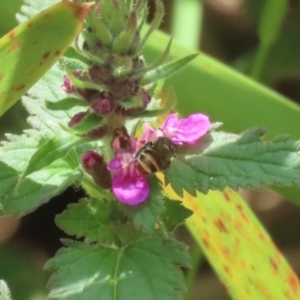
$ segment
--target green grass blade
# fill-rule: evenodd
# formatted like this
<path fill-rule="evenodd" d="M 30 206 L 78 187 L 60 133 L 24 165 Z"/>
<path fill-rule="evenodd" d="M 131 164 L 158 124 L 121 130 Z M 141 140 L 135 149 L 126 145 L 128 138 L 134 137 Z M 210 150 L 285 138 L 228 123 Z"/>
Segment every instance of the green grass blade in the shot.
<path fill-rule="evenodd" d="M 179 0 L 175 0 L 173 5 L 172 30 L 172 34 L 177 42 L 186 47 L 190 49 L 198 49 L 199 45 L 202 19 L 203 7 L 203 3 L 198 0 L 184 0 L 186 1 Z"/>
<path fill-rule="evenodd" d="M 260 44 L 254 57 L 252 68 L 250 74 L 252 78 L 259 80 L 262 74 L 263 68 L 269 52 L 270 48 L 276 40 L 280 32 L 281 26 L 288 8 L 289 2 L 288 0 L 279 0 L 275 1 L 271 0 L 267 0 L 264 5 L 260 20 L 258 32 L 260 40 Z"/>

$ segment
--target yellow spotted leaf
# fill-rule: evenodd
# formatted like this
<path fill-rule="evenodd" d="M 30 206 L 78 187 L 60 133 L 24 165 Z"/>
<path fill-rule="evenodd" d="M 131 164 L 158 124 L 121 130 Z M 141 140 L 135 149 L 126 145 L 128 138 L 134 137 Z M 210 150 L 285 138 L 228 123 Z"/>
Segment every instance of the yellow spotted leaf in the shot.
<path fill-rule="evenodd" d="M 194 197 L 184 191 L 182 199 L 169 186 L 164 186 L 164 192 L 168 198 L 176 200 L 181 200 L 185 206 L 195 212 L 186 222 L 188 228 L 194 238 L 203 250 L 215 271 L 233 299 L 242 300 L 248 300 L 252 299 L 259 300 L 277 300 L 281 299 L 290 300 L 296 300 L 300 299 L 300 287 L 298 278 L 261 224 L 247 205 L 238 193 L 228 188 L 222 192 L 218 191 L 211 191 L 206 195 L 199 193 Z"/>

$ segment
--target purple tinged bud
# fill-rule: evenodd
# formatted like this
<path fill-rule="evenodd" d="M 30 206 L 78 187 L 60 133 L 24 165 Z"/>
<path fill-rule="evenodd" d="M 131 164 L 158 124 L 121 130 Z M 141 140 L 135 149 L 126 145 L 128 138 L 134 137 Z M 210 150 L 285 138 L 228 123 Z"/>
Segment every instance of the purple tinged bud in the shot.
<path fill-rule="evenodd" d="M 87 114 L 87 112 L 82 112 L 75 114 L 69 122 L 68 125 L 70 128 L 76 125 L 82 121 L 83 119 Z"/>
<path fill-rule="evenodd" d="M 115 107 L 114 101 L 112 99 L 102 98 L 100 94 L 94 95 L 91 101 L 91 106 L 92 108 L 95 112 L 96 113 L 100 115 L 107 115 L 113 112 Z"/>
<path fill-rule="evenodd" d="M 100 165 L 104 163 L 103 157 L 98 153 L 92 150 L 85 152 L 84 155 L 82 157 L 81 161 L 84 168 L 88 173 L 92 172 L 95 169 L 96 165 Z"/>
<path fill-rule="evenodd" d="M 61 87 L 63 91 L 69 94 L 74 92 L 75 91 L 75 87 L 72 83 L 69 77 L 67 76 L 65 76 L 64 79 L 63 85 Z"/>
<path fill-rule="evenodd" d="M 144 108 L 146 108 L 148 104 L 149 104 L 151 100 L 151 96 L 146 92 L 145 92 L 143 89 L 141 93 L 142 95 L 142 99 Z"/>
<path fill-rule="evenodd" d="M 144 111 L 151 100 L 151 96 L 146 92 L 144 90 L 140 90 L 139 94 L 135 97 L 139 97 L 139 102 L 138 106 L 126 109 L 124 106 L 119 105 L 116 109 L 120 114 L 126 116 L 130 116 L 140 112 Z"/>
<path fill-rule="evenodd" d="M 109 85 L 110 89 L 110 92 L 112 96 L 115 100 L 121 100 L 133 97 L 134 96 L 138 93 L 139 87 L 139 81 L 137 80 L 133 80 L 125 79 L 123 80 L 115 81 Z"/>
<path fill-rule="evenodd" d="M 108 189 L 111 188 L 111 175 L 107 168 L 107 165 L 103 159 L 103 157 L 98 153 L 96 151 L 91 150 L 87 152 L 82 156 L 81 160 L 83 167 L 87 173 L 91 175 L 97 185 L 104 189 Z"/>
<path fill-rule="evenodd" d="M 113 72 L 110 66 L 106 67 L 107 66 L 103 66 L 93 65 L 89 70 L 89 75 L 93 82 L 97 83 L 108 84 L 112 81 L 112 74 Z"/>

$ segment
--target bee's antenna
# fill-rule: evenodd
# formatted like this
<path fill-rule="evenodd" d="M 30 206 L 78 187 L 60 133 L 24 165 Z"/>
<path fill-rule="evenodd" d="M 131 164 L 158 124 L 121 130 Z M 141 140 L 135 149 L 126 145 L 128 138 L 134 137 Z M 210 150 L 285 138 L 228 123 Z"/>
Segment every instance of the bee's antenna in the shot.
<path fill-rule="evenodd" d="M 166 138 L 167 137 L 163 130 L 160 128 L 158 128 L 163 134 Z"/>

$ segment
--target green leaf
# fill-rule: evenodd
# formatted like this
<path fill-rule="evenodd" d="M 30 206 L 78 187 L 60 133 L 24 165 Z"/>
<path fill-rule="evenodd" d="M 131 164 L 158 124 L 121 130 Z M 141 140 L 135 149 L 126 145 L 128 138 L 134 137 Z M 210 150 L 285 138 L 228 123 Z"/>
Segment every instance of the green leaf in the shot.
<path fill-rule="evenodd" d="M 0 281 L 0 300 L 11 300 L 12 298 L 11 299 L 11 294 L 9 289 L 8 286 L 5 281 L 1 280 Z"/>
<path fill-rule="evenodd" d="M 70 116 L 77 111 L 73 109 L 67 112 L 63 111 L 51 111 L 46 109 L 45 101 L 55 102 L 65 97 L 65 93 L 59 88 L 63 79 L 63 72 L 54 66 L 28 93 L 28 97 L 23 97 L 24 104 L 28 109 L 31 115 L 29 121 L 35 129 L 26 131 L 24 135 L 20 136 L 7 135 L 9 142 L 5 142 L 0 149 L 0 200 L 1 214 L 12 214 L 23 215 L 31 211 L 60 193 L 69 186 L 79 181 L 82 176 L 82 171 L 78 168 L 79 162 L 78 156 L 85 151 L 89 145 L 83 146 L 74 146 L 72 151 L 69 151 L 73 142 L 77 138 L 64 131 L 60 125 L 65 125 L 70 120 Z"/>
<path fill-rule="evenodd" d="M 80 33 L 84 19 L 90 8 L 94 4 L 88 3 L 79 4 L 67 1 L 62 1 L 57 4 L 45 10 L 14 29 L 0 39 L 0 59 L 1 63 L 0 72 L 0 116 L 8 109 L 42 77 L 61 56 L 67 49 L 78 34 Z"/>
<path fill-rule="evenodd" d="M 288 9 L 289 4 L 289 0 L 279 0 L 275 2 L 271 0 L 266 0 L 264 5 L 262 14 L 261 14 L 259 27 L 258 31 L 260 40 L 260 44 L 254 57 L 254 59 L 251 72 L 251 76 L 256 79 L 260 79 L 263 71 L 263 69 L 270 51 L 270 48 L 277 38 L 279 34 L 281 26 Z"/>
<path fill-rule="evenodd" d="M 126 246 L 120 247 L 102 247 L 99 245 L 89 245 L 80 243 L 68 242 L 68 247 L 59 251 L 54 258 L 47 262 L 46 269 L 56 272 L 51 276 L 48 284 L 51 289 L 49 299 L 73 300 L 81 298 L 84 299 L 107 299 L 130 300 L 134 299 L 153 300 L 178 300 L 183 299 L 178 292 L 184 288 L 184 282 L 182 273 L 179 266 L 187 266 L 189 263 L 186 246 L 172 239 L 163 239 L 156 237 L 146 237 L 132 242 Z"/>
<path fill-rule="evenodd" d="M 146 73 L 141 82 L 141 85 L 144 86 L 152 83 L 166 78 L 172 75 L 179 70 L 199 55 L 198 53 L 190 55 L 189 55 L 180 59 L 167 63 L 153 70 Z"/>
<path fill-rule="evenodd" d="M 64 212 L 56 217 L 56 224 L 69 235 L 74 235 L 78 238 L 84 237 L 87 241 L 91 242 L 98 241 L 111 243 L 117 241 L 117 232 L 114 231 L 111 225 L 114 219 L 118 216 L 111 202 L 103 201 L 96 199 L 81 199 L 79 203 L 71 204 L 68 207 Z"/>
<path fill-rule="evenodd" d="M 20 137 L 14 136 L 10 136 L 10 142 L 0 149 L 0 214 L 10 214 L 23 215 L 30 212 L 53 197 L 61 192 L 81 178 L 81 174 L 80 170 L 74 168 L 74 164 L 69 161 L 62 159 L 58 159 L 53 163 L 46 166 L 42 169 L 34 172 L 20 181 L 23 174 L 26 169 L 31 158 L 38 149 L 39 141 L 40 136 L 35 131 L 31 131 L 27 134 Z"/>
<path fill-rule="evenodd" d="M 130 206 L 131 207 L 124 206 L 128 215 L 133 218 L 134 223 L 138 228 L 140 227 L 147 231 L 154 231 L 156 223 L 158 223 L 160 215 L 165 209 L 165 208 L 161 191 L 161 188 L 156 178 L 149 178 L 150 192 L 149 198 L 144 202 L 134 207 Z"/>
<path fill-rule="evenodd" d="M 53 138 L 41 139 L 38 145 L 37 144 L 37 149 L 30 159 L 27 166 L 22 175 L 21 180 L 31 173 L 41 170 L 54 162 L 65 158 L 71 149 L 75 146 L 78 139 L 76 136 L 71 136 L 67 139 L 57 139 Z"/>
<path fill-rule="evenodd" d="M 266 130 L 259 128 L 248 130 L 240 136 L 218 132 L 212 133 L 212 142 L 210 146 L 204 150 L 202 156 L 194 156 L 189 158 L 184 161 L 176 160 L 172 162 L 171 166 L 166 173 L 166 181 L 171 184 L 176 193 L 182 195 L 184 189 L 192 195 L 196 195 L 196 190 L 206 193 L 211 189 L 219 189 L 223 190 L 227 185 L 235 189 L 240 187 L 247 188 L 259 188 L 263 185 L 300 185 L 300 158 L 299 153 L 300 141 L 295 142 L 287 140 L 286 136 L 278 137 L 270 142 L 263 142 L 261 139 Z"/>
<path fill-rule="evenodd" d="M 22 23 L 27 21 L 34 16 L 43 10 L 47 9 L 49 6 L 54 5 L 60 2 L 62 0 L 26 0 L 26 1 L 21 7 L 20 11 L 17 15 L 16 17 L 18 21 L 18 22 Z"/>
<path fill-rule="evenodd" d="M 87 102 L 84 100 L 79 98 L 71 97 L 70 98 L 66 98 L 60 101 L 56 102 L 46 101 L 46 108 L 52 110 L 69 110 L 71 109 L 75 106 L 87 107 Z"/>
<path fill-rule="evenodd" d="M 101 126 L 101 125 L 103 121 L 103 117 L 102 117 L 95 113 L 87 113 L 80 122 L 71 127 L 71 130 L 74 130 L 76 133 L 81 134 L 87 134 L 89 131 L 98 127 Z"/>
<path fill-rule="evenodd" d="M 171 232 L 175 230 L 177 226 L 181 224 L 189 217 L 193 214 L 193 212 L 184 206 L 183 206 L 181 201 L 171 200 L 165 197 L 164 202 L 166 209 L 163 213 L 161 217 L 161 221 L 165 224 L 164 225 L 168 232 Z"/>
<path fill-rule="evenodd" d="M 300 132 L 298 128 L 300 117 L 300 107 L 287 98 L 256 82 L 209 56 L 202 53 L 178 73 L 167 79 L 166 84 L 175 88 L 177 96 L 178 102 L 176 107 L 180 114 L 187 115 L 196 112 L 203 112 L 209 116 L 211 120 L 220 121 L 224 124 L 223 130 L 230 132 L 240 132 L 245 130 L 250 127 L 263 126 L 268 128 L 268 138 L 283 133 L 289 134 L 294 139 L 300 139 Z M 144 54 L 147 61 L 153 61 L 160 53 L 164 51 L 164 46 L 168 41 L 170 37 L 162 32 L 155 31 L 149 39 Z M 282 188 L 276 187 L 282 194 L 299 204 L 300 194 L 300 190 L 293 188 Z M 176 59 L 191 54 L 191 51 L 185 48 L 180 46 L 174 42 L 171 51 L 171 58 Z M 282 61 L 282 59 L 289 59 L 289 57 L 282 54 L 277 56 L 277 61 Z M 295 60 L 290 66 L 293 67 L 297 66 L 296 62 L 300 61 Z M 273 70 L 272 65 L 267 69 Z M 283 50 L 285 43 L 281 43 Z"/>
<path fill-rule="evenodd" d="M 287 12 L 289 5 L 288 0 L 278 0 L 275 2 L 271 0 L 266 0 L 263 9 L 260 19 L 259 30 L 258 28 L 261 44 L 270 45 L 275 42 L 280 32 L 280 28 L 284 19 L 285 15 Z"/>

